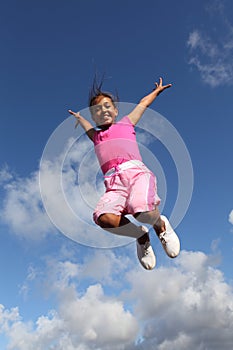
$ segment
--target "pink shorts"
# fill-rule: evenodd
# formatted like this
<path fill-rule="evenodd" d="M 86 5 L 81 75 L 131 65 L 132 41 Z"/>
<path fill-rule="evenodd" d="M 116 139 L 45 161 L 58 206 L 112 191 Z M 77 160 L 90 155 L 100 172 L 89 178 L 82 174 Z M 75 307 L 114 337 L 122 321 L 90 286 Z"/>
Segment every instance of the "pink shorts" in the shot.
<path fill-rule="evenodd" d="M 160 199 L 157 194 L 156 176 L 140 161 L 128 161 L 113 169 L 112 169 L 105 174 L 105 182 L 106 191 L 98 203 L 93 215 L 94 220 L 96 223 L 100 215 L 107 213 L 111 213 L 117 215 L 133 214 L 154 210 L 156 206 L 160 204 Z"/>

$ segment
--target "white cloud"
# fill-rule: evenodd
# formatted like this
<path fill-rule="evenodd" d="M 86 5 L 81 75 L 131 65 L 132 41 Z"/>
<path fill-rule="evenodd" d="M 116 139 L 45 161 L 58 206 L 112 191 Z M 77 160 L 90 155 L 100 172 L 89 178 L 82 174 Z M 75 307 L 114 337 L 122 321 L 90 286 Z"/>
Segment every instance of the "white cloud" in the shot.
<path fill-rule="evenodd" d="M 207 12 L 215 18 L 215 26 L 219 26 L 219 30 L 212 32 L 210 27 L 205 31 L 196 29 L 191 32 L 188 37 L 187 44 L 189 51 L 189 64 L 197 69 L 200 74 L 203 81 L 212 87 L 228 84 L 233 85 L 233 64 L 232 60 L 233 48 L 233 25 L 228 20 L 225 14 L 223 5 L 222 7 L 218 1 L 212 6 L 207 6 Z"/>
<path fill-rule="evenodd" d="M 0 174 L 0 180 L 3 185 L 4 195 L 0 213 L 0 218 L 3 223 L 9 226 L 10 230 L 19 236 L 30 239 L 39 239 L 44 237 L 51 232 L 55 232 L 55 228 L 54 224 L 65 233 L 69 233 L 72 238 L 79 233 L 81 239 L 86 236 L 88 226 L 93 225 L 92 220 L 92 215 L 93 207 L 97 199 L 98 188 L 95 192 L 90 184 L 90 178 L 93 174 L 92 169 L 96 163 L 89 157 L 88 169 L 90 172 L 89 176 L 86 168 L 82 166 L 82 174 L 78 174 L 80 164 L 84 163 L 83 157 L 88 153 L 87 143 L 82 141 L 82 147 L 71 147 L 70 151 L 67 155 L 63 152 L 52 162 L 44 162 L 40 170 L 36 171 L 25 178 L 21 178 L 11 172 L 7 166 L 1 169 Z M 77 186 L 77 178 L 82 176 L 82 186 Z M 71 139 L 67 141 L 71 144 L 75 141 Z M 44 197 L 42 203 L 41 193 Z M 78 216 L 82 221 L 77 221 Z M 82 189 L 82 193 L 80 195 L 80 189 Z"/>
<path fill-rule="evenodd" d="M 30 288 L 30 283 L 37 278 L 37 271 L 31 264 L 28 269 L 28 274 L 25 282 L 20 286 L 19 290 L 19 294 L 23 296 L 23 297 L 25 300 L 28 296 Z"/>
<path fill-rule="evenodd" d="M 138 328 L 137 322 L 130 312 L 125 310 L 121 302 L 113 299 L 109 299 L 105 298 L 102 288 L 98 285 L 89 287 L 84 295 L 80 297 L 70 295 L 70 299 L 61 305 L 59 312 L 51 311 L 45 316 L 40 316 L 34 324 L 21 321 L 18 312 L 16 315 L 14 310 L 9 310 L 2 308 L 0 318 L 0 327 L 4 321 L 5 334 L 9 340 L 8 350 L 34 350 L 54 349 L 58 350 L 105 349 L 123 350 L 125 345 L 133 340 L 137 334 Z M 11 320 L 8 319 L 11 315 Z"/>
<path fill-rule="evenodd" d="M 0 328 L 9 341 L 8 349 L 13 350 L 49 349 L 64 350 L 91 350 L 95 349 L 108 350 L 130 350 L 149 349 L 168 350 L 176 348 L 180 350 L 219 350 L 231 350 L 233 345 L 232 331 L 233 323 L 233 291 L 231 286 L 227 284 L 221 271 L 211 265 L 213 259 L 201 252 L 182 252 L 179 258 L 172 261 L 170 266 L 164 266 L 148 272 L 142 269 L 134 258 L 130 257 L 137 265 L 130 269 L 125 269 L 121 259 L 111 252 L 100 250 L 96 256 L 88 255 L 89 267 L 85 270 L 86 260 L 82 264 L 69 261 L 48 260 L 45 270 L 47 274 L 43 276 L 50 283 L 52 296 L 56 296 L 58 304 L 56 310 L 50 310 L 46 315 L 42 315 L 34 322 L 24 322 L 17 308 L 11 309 L 0 308 Z M 101 280 L 103 275 L 99 274 L 99 281 L 94 281 L 95 265 L 98 257 L 102 262 L 103 271 L 107 263 L 109 278 Z M 119 291 L 115 284 L 117 280 L 124 286 L 124 290 Z M 91 276 L 93 283 L 83 287 Z M 95 271 L 100 271 L 101 267 L 97 266 Z M 125 256 L 129 256 L 127 251 Z"/>
<path fill-rule="evenodd" d="M 47 316 L 40 316 L 37 320 L 35 324 L 28 322 L 23 322 L 21 319 L 18 308 L 13 308 L 9 310 L 4 308 L 3 305 L 0 305 L 0 329 L 9 339 L 7 349 L 12 350 L 31 350 L 35 349 L 39 350 L 43 350 L 47 348 L 59 337 L 64 325 L 63 324 L 62 320 L 59 319 L 55 311 L 50 311 Z M 51 350 L 54 347 L 50 347 Z"/>
<path fill-rule="evenodd" d="M 98 227 L 94 223 L 92 217 L 94 209 L 100 197 L 104 192 L 103 177 L 100 173 L 100 169 L 92 145 L 89 140 L 83 141 L 80 143 L 71 138 L 68 142 L 70 146 L 65 145 L 65 151 L 52 161 L 43 161 L 40 170 L 40 186 L 44 204 L 49 216 L 58 229 L 68 237 L 78 242 L 88 246 L 99 247 L 110 247 L 126 244 L 131 240 L 129 238 L 112 235 Z"/>
<path fill-rule="evenodd" d="M 40 193 L 39 190 L 38 173 L 33 173 L 27 179 L 20 178 L 5 170 L 4 178 L 6 183 L 4 184 L 5 194 L 0 214 L 1 221 L 9 226 L 14 233 L 22 237 L 27 237 L 31 239 L 39 239 L 45 235 L 53 229 L 50 221 L 42 206 Z"/>
<path fill-rule="evenodd" d="M 226 84 L 230 83 L 231 85 L 233 81 L 233 68 L 232 64 L 222 60 L 216 60 L 216 62 L 211 62 L 206 64 L 202 63 L 200 57 L 196 56 L 190 59 L 189 63 L 197 68 L 200 74 L 203 81 L 212 87 L 216 87 L 220 85 Z"/>
<path fill-rule="evenodd" d="M 75 142 L 72 138 L 67 141 L 69 145 L 65 147 L 64 151 L 52 161 L 44 161 L 39 170 L 25 178 L 21 178 L 11 173 L 8 169 L 4 168 L 0 174 L 4 183 L 5 196 L 0 209 L 0 218 L 3 223 L 9 226 L 10 230 L 19 236 L 30 239 L 38 239 L 43 238 L 48 234 L 58 229 L 68 237 L 75 241 L 89 246 L 100 247 L 111 247 L 129 243 L 133 239 L 110 234 L 94 224 L 92 217 L 94 208 L 102 193 L 104 193 L 103 177 L 99 174 L 99 167 L 94 153 L 92 144 L 88 140 L 82 141 L 81 145 Z"/>
<path fill-rule="evenodd" d="M 233 225 L 233 210 L 232 210 L 229 215 L 229 219 L 228 217 L 229 222 Z"/>
<path fill-rule="evenodd" d="M 132 344 L 137 336 L 139 329 L 138 321 L 134 315 L 125 307 L 124 302 L 117 296 L 113 295 L 109 295 L 104 291 L 104 287 L 99 283 L 87 286 L 85 290 L 79 286 L 79 281 L 82 274 L 83 267 L 69 261 L 59 261 L 48 259 L 47 264 L 46 275 L 43 277 L 50 287 L 50 293 L 57 296 L 58 304 L 57 310 L 52 310 L 48 311 L 47 315 L 42 315 L 34 322 L 23 322 L 21 317 L 17 308 L 11 310 L 5 309 L 2 305 L 0 316 L 0 331 L 9 339 L 9 350 L 29 350 L 33 349 L 42 350 L 46 349 L 67 350 L 97 349 L 110 350 L 122 350 L 126 348 L 127 344 Z M 102 262 L 112 265 L 110 255 L 109 258 Z M 88 272 L 92 275 L 94 271 L 86 270 L 87 274 L 86 278 L 89 278 Z M 120 261 L 117 271 L 122 270 Z M 116 257 L 113 261 L 117 262 Z M 103 257 L 106 254 L 102 252 Z"/>
<path fill-rule="evenodd" d="M 91 344 L 96 344 L 96 348 L 106 349 L 107 348 L 121 348 L 120 344 L 126 344 L 134 340 L 138 331 L 138 325 L 135 317 L 128 311 L 124 309 L 123 302 L 114 297 L 107 297 L 104 293 L 103 289 L 99 283 L 88 287 L 85 294 L 78 298 L 75 293 L 69 295 L 65 302 L 60 305 L 60 313 L 65 320 L 69 330 L 77 338 L 76 345 L 81 344 L 79 343 L 89 344 L 91 349 Z"/>
<path fill-rule="evenodd" d="M 156 138 L 152 135 L 145 131 L 140 129 L 141 128 L 138 128 L 137 133 L 137 141 L 140 147 L 141 143 L 144 146 L 149 146 L 154 142 L 156 141 Z"/>
<path fill-rule="evenodd" d="M 148 344 L 152 343 L 156 344 L 158 349 L 166 349 L 175 348 L 175 344 L 179 344 L 179 350 L 187 349 L 187 343 L 189 349 L 230 349 L 233 345 L 233 340 L 231 330 L 233 323 L 233 292 L 231 286 L 226 283 L 221 272 L 209 265 L 210 259 L 203 253 L 199 252 L 193 253 L 183 252 L 178 260 L 176 260 L 176 266 L 168 268 L 161 268 L 155 271 L 153 279 L 146 276 L 139 276 L 139 272 L 135 272 L 129 276 L 131 282 L 133 287 L 130 296 L 136 300 L 136 313 L 145 323 L 144 336 Z"/>
<path fill-rule="evenodd" d="M 191 50 L 198 49 L 202 52 L 201 53 L 211 58 L 216 58 L 220 53 L 218 47 L 210 38 L 203 35 L 200 31 L 196 30 L 194 30 L 194 31 L 190 33 L 189 38 L 187 43 L 188 47 L 190 47 Z"/>
<path fill-rule="evenodd" d="M 192 49 L 193 49 L 197 48 L 200 44 L 201 40 L 200 39 L 200 35 L 198 31 L 196 30 L 194 30 L 194 31 L 190 33 L 189 38 L 187 44 Z"/>
<path fill-rule="evenodd" d="M 104 253 L 100 250 L 96 250 L 93 254 L 91 260 L 89 255 L 84 258 L 84 262 L 80 270 L 80 275 L 81 279 L 88 278 L 95 282 L 102 281 L 106 285 L 112 286 L 110 288 L 122 286 L 122 281 L 117 277 L 120 275 L 124 275 L 125 272 L 133 267 L 134 262 L 129 255 L 127 255 L 125 250 L 123 255 L 116 256 L 111 250 L 106 250 Z M 128 253 L 130 249 L 135 250 L 135 242 L 127 248 Z"/>
<path fill-rule="evenodd" d="M 3 184 L 12 180 L 13 176 L 10 172 L 8 167 L 7 165 L 1 168 L 3 169 L 0 169 L 0 184 L 3 185 Z"/>

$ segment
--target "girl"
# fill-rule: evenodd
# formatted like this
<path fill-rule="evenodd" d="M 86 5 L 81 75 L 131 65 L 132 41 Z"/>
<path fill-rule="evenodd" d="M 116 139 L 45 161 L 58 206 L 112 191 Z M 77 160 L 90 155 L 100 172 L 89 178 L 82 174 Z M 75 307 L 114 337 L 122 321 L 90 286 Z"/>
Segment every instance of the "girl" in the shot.
<path fill-rule="evenodd" d="M 102 82 L 98 85 L 95 80 L 89 98 L 89 106 L 92 118 L 96 125 L 95 127 L 78 113 L 69 110 L 69 113 L 76 118 L 76 126 L 80 124 L 94 144 L 95 152 L 97 156 L 104 175 L 106 191 L 98 203 L 93 215 L 95 223 L 107 231 L 117 234 L 136 238 L 137 253 L 140 263 L 144 268 L 149 270 L 154 268 L 156 264 L 156 259 L 151 245 L 147 227 L 143 226 L 138 226 L 131 222 L 125 215 L 130 214 L 142 223 L 146 223 L 152 225 L 167 255 L 172 258 L 176 257 L 180 251 L 180 243 L 178 237 L 172 228 L 167 218 L 159 213 L 158 207 L 160 200 L 157 194 L 156 181 L 156 176 L 143 164 L 136 140 L 135 132 L 134 128 L 142 116 L 147 107 L 149 107 L 159 94 L 172 85 L 170 84 L 164 85 L 161 77 L 159 83 L 155 83 L 155 87 L 152 92 L 142 98 L 138 104 L 127 116 L 123 117 L 120 121 L 116 122 L 118 111 L 115 98 L 112 95 L 101 90 Z"/>

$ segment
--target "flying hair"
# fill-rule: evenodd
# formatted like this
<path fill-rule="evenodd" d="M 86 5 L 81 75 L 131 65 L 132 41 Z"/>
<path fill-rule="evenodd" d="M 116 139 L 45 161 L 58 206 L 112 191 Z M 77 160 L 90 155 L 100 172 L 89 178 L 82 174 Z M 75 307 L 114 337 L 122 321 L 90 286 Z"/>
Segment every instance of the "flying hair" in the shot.
<path fill-rule="evenodd" d="M 118 95 L 114 96 L 112 93 L 105 91 L 102 90 L 102 87 L 105 80 L 105 75 L 103 74 L 101 78 L 102 79 L 98 79 L 97 73 L 96 73 L 93 80 L 92 86 L 89 92 L 89 107 L 91 107 L 97 104 L 99 99 L 99 97 L 105 97 L 110 98 L 114 106 L 116 107 L 116 104 L 119 100 Z"/>

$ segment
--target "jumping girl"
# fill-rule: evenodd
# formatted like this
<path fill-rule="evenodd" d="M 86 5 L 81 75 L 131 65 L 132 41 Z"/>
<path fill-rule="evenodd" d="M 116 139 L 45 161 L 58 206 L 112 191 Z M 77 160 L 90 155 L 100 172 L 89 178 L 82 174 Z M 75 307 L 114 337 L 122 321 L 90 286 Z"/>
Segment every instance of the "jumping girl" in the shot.
<path fill-rule="evenodd" d="M 112 94 L 102 91 L 102 82 L 98 84 L 94 82 L 90 95 L 89 102 L 89 106 L 92 118 L 96 125 L 95 127 L 87 120 L 78 113 L 69 110 L 69 113 L 76 118 L 76 126 L 80 124 L 94 144 L 95 152 L 99 161 L 100 166 L 104 175 L 104 180 L 106 191 L 98 203 L 93 215 L 95 223 L 105 230 L 112 233 L 136 238 L 137 255 L 141 264 L 145 269 L 149 270 L 154 268 L 156 264 L 156 258 L 152 247 L 150 243 L 149 232 L 146 226 L 138 226 L 131 222 L 125 215 L 130 214 L 140 222 L 152 225 L 166 253 L 169 257 L 174 258 L 180 253 L 180 243 L 178 237 L 172 228 L 167 218 L 160 214 L 158 207 L 160 200 L 157 194 L 156 176 L 145 166 L 142 160 L 136 140 L 135 130 L 135 126 L 139 121 L 148 106 L 149 107 L 159 94 L 173 85 L 164 85 L 161 77 L 159 83 L 155 83 L 155 87 L 152 92 L 142 98 L 138 104 L 128 115 L 117 121 L 118 112 L 116 100 Z"/>

